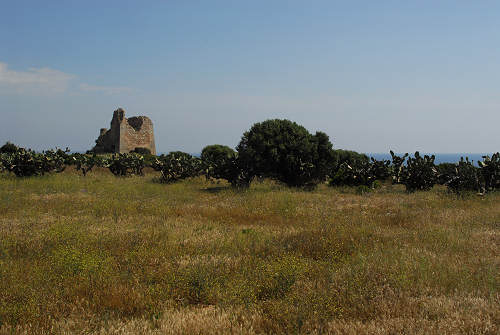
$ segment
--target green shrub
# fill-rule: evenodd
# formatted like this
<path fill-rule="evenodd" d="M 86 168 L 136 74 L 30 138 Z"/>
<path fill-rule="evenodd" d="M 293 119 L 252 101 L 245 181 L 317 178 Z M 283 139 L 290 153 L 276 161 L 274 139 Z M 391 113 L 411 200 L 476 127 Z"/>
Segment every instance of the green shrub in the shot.
<path fill-rule="evenodd" d="M 154 163 L 155 163 L 158 156 L 151 154 L 145 154 L 143 155 L 144 161 L 145 166 L 150 167 L 152 167 Z"/>
<path fill-rule="evenodd" d="M 436 166 L 436 168 L 439 176 L 438 177 L 438 184 L 442 185 L 446 185 L 455 174 L 456 172 L 456 164 L 452 163 L 441 163 Z"/>
<path fill-rule="evenodd" d="M 207 179 L 224 179 L 231 183 L 235 187 L 248 187 L 250 183 L 251 179 L 244 169 L 240 168 L 240 163 L 238 159 L 238 154 L 232 149 L 226 146 L 220 145 L 208 145 L 202 151 L 201 156 L 203 173 L 204 173 Z"/>
<path fill-rule="evenodd" d="M 447 171 L 448 175 L 448 179 L 445 184 L 449 190 L 455 193 L 460 194 L 464 192 L 473 191 L 479 192 L 481 190 L 481 186 L 478 169 L 471 163 L 467 157 L 464 161 L 463 156 L 457 164 L 453 164 L 455 169 L 451 171 Z M 446 168 L 449 169 L 449 166 Z"/>
<path fill-rule="evenodd" d="M 329 186 L 362 186 L 371 187 L 376 179 L 371 169 L 371 165 L 369 162 L 361 161 L 354 161 L 351 163 L 346 162 L 342 163 L 336 174 L 330 179 Z"/>
<path fill-rule="evenodd" d="M 395 155 L 395 154 L 391 149 L 390 153 L 392 158 L 392 183 L 395 184 L 401 184 L 402 180 L 401 181 L 402 172 L 404 167 L 404 163 L 407 157 L 408 157 L 408 153 L 405 153 L 402 157 Z"/>
<path fill-rule="evenodd" d="M 49 150 L 42 153 L 37 153 L 31 150 L 27 150 L 23 148 L 19 148 L 15 153 L 5 153 L 0 156 L 2 168 L 7 171 L 13 173 L 18 177 L 25 177 L 43 175 L 47 173 L 60 172 L 64 171 L 66 166 L 65 163 L 67 157 L 66 152 L 59 150 L 55 151 L 53 150 Z"/>
<path fill-rule="evenodd" d="M 424 155 L 423 158 L 417 150 L 413 158 L 409 157 L 406 165 L 401 167 L 401 182 L 406 188 L 407 192 L 412 192 L 421 190 L 424 191 L 429 190 L 438 182 L 438 172 L 434 164 L 435 156 Z"/>
<path fill-rule="evenodd" d="M 156 158 L 156 159 L 152 166 L 155 170 L 161 172 L 161 182 L 168 183 L 200 175 L 202 166 L 201 165 L 201 160 L 187 153 L 176 151 L 177 152 L 172 152 L 167 155 L 162 155 Z"/>
<path fill-rule="evenodd" d="M 86 154 L 76 153 L 71 155 L 71 165 L 74 165 L 76 170 L 81 172 L 85 177 L 88 172 L 90 172 L 97 164 L 97 166 L 102 165 L 102 161 L 95 153 L 91 154 Z"/>
<path fill-rule="evenodd" d="M 1 148 L 0 146 L 0 154 L 5 153 L 16 153 L 19 148 L 14 144 L 10 142 L 6 142 Z"/>
<path fill-rule="evenodd" d="M 484 188 L 486 192 L 492 191 L 500 189 L 500 153 L 498 152 L 493 154 L 491 158 L 488 156 L 483 156 L 483 161 L 478 162 L 480 169 L 480 173 L 484 183 Z"/>
<path fill-rule="evenodd" d="M 325 180 L 327 173 L 327 167 L 331 165 L 334 158 L 332 146 L 326 134 L 319 132 L 312 136 L 304 127 L 294 122 L 287 120 L 274 119 L 254 124 L 250 130 L 244 133 L 237 148 L 238 154 L 238 166 L 247 173 L 247 178 L 251 180 L 254 176 L 273 178 L 289 185 L 298 187 L 314 185 Z"/>
<path fill-rule="evenodd" d="M 141 147 L 136 147 L 135 149 L 130 152 L 132 153 L 136 153 L 142 155 L 151 155 L 151 150 L 147 148 Z"/>
<path fill-rule="evenodd" d="M 118 154 L 114 154 L 110 157 L 104 159 L 103 166 L 108 168 L 115 176 L 144 175 L 143 171 L 145 164 L 144 157 L 141 155 L 133 153 L 120 153 Z"/>
<path fill-rule="evenodd" d="M 390 161 L 378 161 L 373 158 L 369 161 L 363 158 L 359 159 L 352 158 L 354 159 L 350 162 L 343 162 L 335 174 L 330 180 L 329 185 L 332 186 L 365 186 L 369 188 L 374 188 L 374 182 L 378 180 L 386 180 L 390 175 Z"/>
<path fill-rule="evenodd" d="M 334 176 L 337 172 L 340 167 L 343 163 L 352 164 L 355 162 L 367 162 L 370 160 L 368 156 L 362 153 L 359 153 L 355 151 L 339 149 L 335 149 L 337 150 L 333 150 L 333 158 L 330 164 L 330 168 L 329 173 L 330 176 Z"/>
<path fill-rule="evenodd" d="M 231 180 L 236 162 L 237 155 L 234 150 L 227 146 L 215 144 L 216 145 L 209 145 L 204 148 L 201 153 L 201 158 L 203 165 L 204 173 L 207 178 L 222 179 Z"/>
<path fill-rule="evenodd" d="M 372 175 L 373 175 L 376 180 L 382 180 L 382 181 L 387 179 L 392 176 L 391 162 L 388 160 L 377 160 L 372 157 L 371 158 L 370 167 Z"/>

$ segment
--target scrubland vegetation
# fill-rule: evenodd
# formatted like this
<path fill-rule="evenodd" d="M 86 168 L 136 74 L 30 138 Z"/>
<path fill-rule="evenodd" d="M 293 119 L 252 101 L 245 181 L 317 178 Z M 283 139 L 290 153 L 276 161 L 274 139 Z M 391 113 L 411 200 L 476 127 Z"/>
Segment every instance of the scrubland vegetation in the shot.
<path fill-rule="evenodd" d="M 211 334 L 230 333 L 253 334 L 497 334 L 500 330 L 500 153 L 485 157 L 477 166 L 465 159 L 456 164 L 434 165 L 434 156 L 392 154 L 392 161 L 377 161 L 359 153 L 333 149 L 326 133 L 311 134 L 304 128 L 288 120 L 270 120 L 256 124 L 244 134 L 236 150 L 220 145 L 205 146 L 199 158 L 179 151 L 156 157 L 137 149 L 135 153 L 107 155 L 73 154 L 58 149 L 37 153 L 8 143 L 0 148 L 0 333 L 57 334 Z"/>
<path fill-rule="evenodd" d="M 12 174 L 0 174 L 0 333 L 94 334 L 181 333 L 244 333 L 440 334 L 447 333 L 498 334 L 500 319 L 499 269 L 500 265 L 500 194 L 455 196 L 440 185 L 427 192 L 407 193 L 404 187 L 387 182 L 372 192 L 364 193 L 357 188 L 319 186 L 313 191 L 287 187 L 267 179 L 254 181 L 249 189 L 239 191 L 223 181 L 213 183 L 200 176 L 165 185 L 154 181 L 160 174 L 146 169 L 146 176 L 116 177 L 99 167 L 85 177 L 68 167 L 63 173 L 19 179 Z"/>

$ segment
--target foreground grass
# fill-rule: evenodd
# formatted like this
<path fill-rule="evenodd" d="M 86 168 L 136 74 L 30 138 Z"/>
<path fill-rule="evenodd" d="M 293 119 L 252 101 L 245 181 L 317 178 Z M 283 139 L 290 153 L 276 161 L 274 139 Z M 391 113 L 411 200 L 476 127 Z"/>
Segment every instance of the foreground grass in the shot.
<path fill-rule="evenodd" d="M 235 192 L 223 184 L 214 185 L 200 178 L 170 185 L 154 184 L 151 174 L 145 177 L 117 178 L 105 173 L 94 173 L 84 178 L 70 172 L 53 176 L 22 179 L 0 175 L 0 333 L 91 333 L 100 334 L 173 333 L 262 333 L 423 334 L 436 333 L 498 334 L 500 327 L 500 194 L 459 198 L 447 194 L 441 189 L 408 195 L 402 189 L 388 185 L 371 194 L 357 195 L 354 190 L 320 187 L 312 192 L 289 189 L 267 181 L 254 183 L 249 191 Z"/>

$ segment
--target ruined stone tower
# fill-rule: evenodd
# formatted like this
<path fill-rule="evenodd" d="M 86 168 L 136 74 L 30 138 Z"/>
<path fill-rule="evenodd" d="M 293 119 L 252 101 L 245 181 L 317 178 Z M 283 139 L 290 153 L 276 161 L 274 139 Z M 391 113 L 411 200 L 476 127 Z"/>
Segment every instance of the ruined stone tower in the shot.
<path fill-rule="evenodd" d="M 114 111 L 113 116 L 109 130 L 105 128 L 100 129 L 100 135 L 96 141 L 96 146 L 91 150 L 98 153 L 127 153 L 139 148 L 148 149 L 152 154 L 156 154 L 153 127 L 152 121 L 148 117 L 144 116 L 131 117 L 130 119 L 125 118 L 125 111 L 121 108 Z"/>

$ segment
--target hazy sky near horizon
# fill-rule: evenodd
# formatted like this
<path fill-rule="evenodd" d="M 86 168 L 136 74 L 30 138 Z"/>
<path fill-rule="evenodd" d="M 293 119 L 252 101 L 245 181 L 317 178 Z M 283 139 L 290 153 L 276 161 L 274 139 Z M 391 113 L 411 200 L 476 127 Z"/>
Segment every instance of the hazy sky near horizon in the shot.
<path fill-rule="evenodd" d="M 286 118 L 302 124 L 311 132 L 321 130 L 329 135 L 334 147 L 367 152 L 407 151 L 442 152 L 495 152 L 500 150 L 500 1 L 313 1 L 233 1 L 50 1 L 0 1 L 0 144 L 9 141 L 39 150 L 68 146 L 77 152 L 92 148 L 100 128 L 108 127 L 114 110 L 122 106 L 129 116 L 145 115 L 153 119 L 158 152 L 177 150 L 199 152 L 206 145 L 215 143 L 236 146 L 241 136 L 253 123 L 272 118 Z"/>

